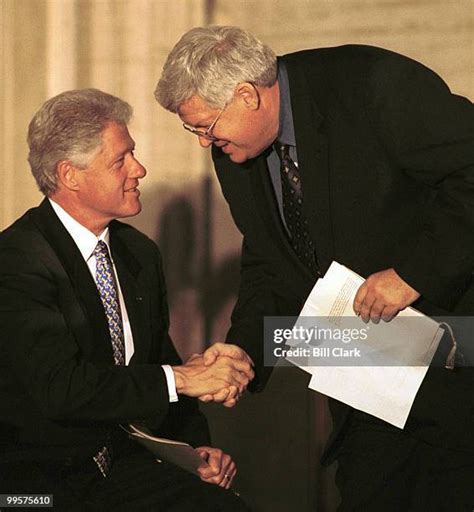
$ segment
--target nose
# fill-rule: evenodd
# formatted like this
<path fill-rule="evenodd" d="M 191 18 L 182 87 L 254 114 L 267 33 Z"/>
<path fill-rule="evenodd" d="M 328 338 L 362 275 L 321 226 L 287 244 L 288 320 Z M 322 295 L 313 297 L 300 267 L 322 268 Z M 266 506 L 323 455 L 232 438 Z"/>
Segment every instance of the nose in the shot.
<path fill-rule="evenodd" d="M 204 137 L 198 136 L 200 146 L 204 148 L 207 148 L 212 145 L 213 142 Z"/>
<path fill-rule="evenodd" d="M 140 179 L 145 177 L 147 173 L 147 172 L 144 166 L 134 157 L 134 160 L 132 168 L 131 177 Z"/>

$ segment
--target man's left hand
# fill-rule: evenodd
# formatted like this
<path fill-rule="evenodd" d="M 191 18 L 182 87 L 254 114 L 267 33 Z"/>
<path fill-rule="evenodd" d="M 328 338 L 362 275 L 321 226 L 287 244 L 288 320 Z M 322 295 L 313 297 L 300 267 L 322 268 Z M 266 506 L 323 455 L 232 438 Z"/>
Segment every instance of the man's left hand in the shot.
<path fill-rule="evenodd" d="M 218 485 L 226 489 L 230 488 L 233 480 L 237 472 L 236 465 L 230 456 L 219 449 L 206 446 L 196 448 L 196 450 L 203 459 L 207 462 L 209 466 L 197 469 L 201 479 L 205 482 Z"/>
<path fill-rule="evenodd" d="M 371 319 L 374 323 L 378 323 L 381 317 L 386 323 L 391 320 L 402 310 L 417 300 L 421 295 L 410 286 L 397 274 L 393 268 L 386 270 L 372 274 L 366 280 L 359 288 L 354 299 L 353 308 L 356 314 L 360 315 L 361 319 L 366 323 Z"/>

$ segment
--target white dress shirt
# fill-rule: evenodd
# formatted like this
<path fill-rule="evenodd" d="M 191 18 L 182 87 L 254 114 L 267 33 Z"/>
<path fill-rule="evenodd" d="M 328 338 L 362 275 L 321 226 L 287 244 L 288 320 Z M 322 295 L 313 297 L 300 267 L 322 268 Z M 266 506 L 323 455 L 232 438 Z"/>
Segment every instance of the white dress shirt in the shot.
<path fill-rule="evenodd" d="M 104 230 L 98 237 L 70 215 L 57 203 L 49 199 L 52 207 L 59 219 L 75 242 L 88 267 L 95 282 L 96 268 L 96 259 L 93 253 L 96 246 L 100 239 L 108 246 L 118 290 L 120 308 L 121 312 L 123 328 L 125 349 L 125 364 L 128 365 L 134 353 L 134 348 L 133 337 L 126 307 L 120 285 L 120 281 L 116 269 L 110 249 L 109 236 L 109 229 L 107 226 Z M 162 365 L 166 377 L 170 402 L 178 401 L 176 386 L 173 370 L 169 365 Z"/>

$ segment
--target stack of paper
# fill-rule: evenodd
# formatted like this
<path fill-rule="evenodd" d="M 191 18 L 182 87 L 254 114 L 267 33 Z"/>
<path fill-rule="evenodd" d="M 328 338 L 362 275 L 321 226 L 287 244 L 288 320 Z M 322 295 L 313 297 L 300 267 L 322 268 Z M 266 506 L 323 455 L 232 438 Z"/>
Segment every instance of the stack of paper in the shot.
<path fill-rule="evenodd" d="M 333 262 L 323 279 L 319 279 L 308 298 L 295 325 L 308 325 L 308 321 L 303 317 L 316 317 L 335 327 L 343 328 L 349 321 L 351 327 L 359 325 L 361 329 L 365 328 L 368 335 L 364 342 L 364 357 L 362 361 L 354 361 L 354 366 L 336 366 L 333 359 L 331 365 L 310 366 L 313 359 L 307 361 L 308 367 L 300 361 L 296 363 L 299 367 L 313 375 L 308 387 L 329 396 L 360 410 L 380 418 L 400 428 L 404 427 L 415 398 L 444 332 L 438 323 L 412 308 L 407 308 L 399 313 L 391 322 L 372 323 L 366 324 L 355 314 L 352 308 L 353 301 L 357 291 L 364 279 L 340 264 Z M 416 317 L 416 321 L 406 319 Z M 287 359 L 295 364 L 295 360 Z"/>

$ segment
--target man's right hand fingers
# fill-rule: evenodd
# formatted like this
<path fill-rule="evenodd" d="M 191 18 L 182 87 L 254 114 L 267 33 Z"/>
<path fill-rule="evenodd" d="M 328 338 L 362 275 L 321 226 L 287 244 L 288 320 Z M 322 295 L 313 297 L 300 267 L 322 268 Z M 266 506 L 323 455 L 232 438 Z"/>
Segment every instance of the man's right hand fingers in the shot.
<path fill-rule="evenodd" d="M 220 357 L 215 364 L 221 367 L 226 367 L 230 369 L 234 370 L 244 375 L 247 379 L 249 381 L 253 379 L 255 375 L 253 370 L 249 363 L 242 361 L 236 360 L 229 357 Z"/>
<path fill-rule="evenodd" d="M 232 389 L 236 387 L 234 386 L 230 386 L 230 388 L 224 388 L 213 395 L 213 401 L 216 402 L 220 403 L 225 401 L 230 397 L 232 393 Z"/>
<path fill-rule="evenodd" d="M 228 408 L 235 406 L 240 397 L 240 394 L 238 388 L 234 386 L 229 387 L 231 388 L 224 388 L 218 392 L 214 394 L 207 394 L 199 396 L 198 399 L 203 402 L 209 402 L 213 401 L 217 403 L 222 403 L 222 405 Z"/>
<path fill-rule="evenodd" d="M 228 382 L 229 386 L 236 386 L 241 394 L 243 393 L 248 384 L 250 380 L 248 376 L 245 374 L 231 368 L 224 370 L 224 373 L 220 374 L 222 379 Z"/>
<path fill-rule="evenodd" d="M 199 400 L 203 402 L 208 402 L 213 401 L 213 395 L 211 394 L 206 394 L 198 397 Z"/>

